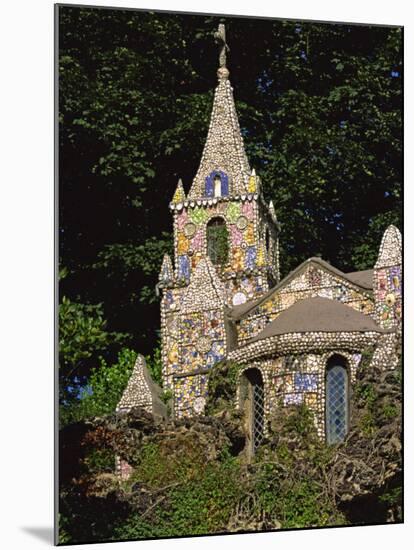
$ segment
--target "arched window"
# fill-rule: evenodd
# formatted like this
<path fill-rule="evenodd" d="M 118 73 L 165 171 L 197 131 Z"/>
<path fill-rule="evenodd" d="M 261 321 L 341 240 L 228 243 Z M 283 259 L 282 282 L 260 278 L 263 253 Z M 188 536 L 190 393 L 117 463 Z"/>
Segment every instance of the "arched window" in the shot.
<path fill-rule="evenodd" d="M 250 368 L 243 372 L 241 379 L 240 394 L 240 404 L 245 413 L 247 442 L 246 445 L 249 455 L 253 455 L 261 443 L 264 437 L 264 388 L 262 376 L 260 370 L 256 368 Z"/>
<path fill-rule="evenodd" d="M 207 252 L 213 264 L 220 265 L 227 263 L 229 250 L 229 242 L 227 226 L 223 218 L 212 218 L 207 225 Z"/>
<path fill-rule="evenodd" d="M 333 356 L 328 362 L 326 373 L 326 399 L 325 404 L 326 440 L 328 444 L 336 444 L 342 442 L 345 438 L 348 431 L 348 384 L 348 373 L 345 361 L 341 356 Z"/>
<path fill-rule="evenodd" d="M 214 178 L 214 197 L 221 197 L 222 195 L 222 189 L 221 178 L 219 174 L 216 174 Z"/>

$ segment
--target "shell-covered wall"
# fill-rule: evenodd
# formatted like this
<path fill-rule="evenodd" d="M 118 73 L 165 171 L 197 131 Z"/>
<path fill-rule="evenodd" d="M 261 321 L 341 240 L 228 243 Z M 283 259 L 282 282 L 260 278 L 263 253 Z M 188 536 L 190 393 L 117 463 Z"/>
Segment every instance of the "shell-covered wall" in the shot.
<path fill-rule="evenodd" d="M 162 303 L 162 341 L 163 375 L 165 387 L 173 391 L 176 416 L 203 411 L 206 394 L 206 376 L 198 371 L 206 372 L 216 363 L 225 357 L 227 351 L 224 312 L 224 288 L 211 262 L 204 258 L 198 265 L 193 275 L 189 286 L 178 290 L 169 289 L 164 292 Z"/>
<path fill-rule="evenodd" d="M 299 300 L 316 297 L 321 297 L 339 301 L 353 308 L 358 311 L 371 316 L 374 314 L 374 303 L 372 292 L 362 290 L 356 285 L 348 281 L 339 275 L 329 272 L 320 266 L 310 262 L 300 273 L 284 286 L 276 291 L 266 300 L 251 312 L 248 316 L 237 323 L 238 335 L 238 344 L 242 345 L 249 339 L 257 335 L 267 324 L 275 319 L 281 313 Z"/>
<path fill-rule="evenodd" d="M 260 370 L 263 380 L 265 400 L 264 404 L 265 418 L 265 434 L 267 423 L 271 416 L 277 414 L 278 407 L 284 407 L 305 404 L 314 413 L 315 425 L 319 435 L 322 439 L 325 434 L 325 383 L 326 367 L 330 358 L 334 355 L 339 355 L 344 358 L 348 369 L 350 383 L 354 383 L 357 370 L 361 360 L 361 353 L 351 353 L 347 350 L 338 349 L 337 351 L 317 354 L 305 354 L 291 355 L 275 358 L 264 359 L 252 362 L 241 368 L 240 377 L 248 368 L 256 368 Z M 238 383 L 237 404 L 240 407 L 240 388 L 242 384 Z"/>
<path fill-rule="evenodd" d="M 259 203 L 257 194 L 248 194 L 238 198 L 219 198 L 186 202 L 187 206 L 182 203 L 174 206 L 174 231 L 175 279 L 186 284 L 200 261 L 207 256 L 207 224 L 214 218 L 220 218 L 225 221 L 229 238 L 229 254 L 228 261 L 224 266 L 215 266 L 221 278 L 226 284 L 225 302 L 232 306 L 259 297 L 269 289 L 269 276 L 273 282 L 277 279 L 279 269 L 277 234 L 275 229 L 264 214 L 263 209 Z"/>

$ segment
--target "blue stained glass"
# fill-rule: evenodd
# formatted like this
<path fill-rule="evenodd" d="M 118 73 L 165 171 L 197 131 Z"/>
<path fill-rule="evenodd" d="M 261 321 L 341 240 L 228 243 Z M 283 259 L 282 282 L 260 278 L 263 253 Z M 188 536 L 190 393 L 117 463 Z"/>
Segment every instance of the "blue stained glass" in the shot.
<path fill-rule="evenodd" d="M 220 172 L 222 185 L 221 187 L 222 189 L 222 196 L 228 196 L 229 192 L 228 179 L 227 175 L 223 172 Z"/>
<path fill-rule="evenodd" d="M 347 406 L 348 376 L 346 368 L 340 365 L 336 365 L 328 369 L 326 379 L 326 428 L 327 444 L 334 444 L 339 443 L 344 440 L 348 430 L 348 411 Z"/>

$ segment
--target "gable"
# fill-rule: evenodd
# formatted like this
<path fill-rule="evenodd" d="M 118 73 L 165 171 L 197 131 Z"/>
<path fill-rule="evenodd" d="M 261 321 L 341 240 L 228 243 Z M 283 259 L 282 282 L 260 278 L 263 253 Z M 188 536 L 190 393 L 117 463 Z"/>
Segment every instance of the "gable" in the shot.
<path fill-rule="evenodd" d="M 304 295 L 303 298 L 317 296 L 343 300 L 343 294 L 348 291 L 348 301 L 365 300 L 372 300 L 372 284 L 367 276 L 357 277 L 356 274 L 361 272 L 355 272 L 348 275 L 335 268 L 320 258 L 310 258 L 301 264 L 279 283 L 260 298 L 240 306 L 233 307 L 229 313 L 229 317 L 233 320 L 238 320 L 270 308 L 269 303 L 277 300 L 279 296 L 286 295 L 295 292 L 311 292 L 311 295 Z M 292 305 L 294 301 L 289 304 L 289 298 L 285 297 L 285 307 Z M 342 291 L 331 292 L 336 287 L 343 287 Z"/>
<path fill-rule="evenodd" d="M 312 298 L 324 298 L 337 301 L 367 315 L 374 315 L 374 303 L 371 290 L 355 282 L 355 278 L 350 277 L 318 258 L 312 258 L 303 263 L 276 286 L 260 299 L 246 308 L 238 318 L 234 313 L 235 307 L 230 313 L 230 319 L 238 322 L 238 339 L 240 343 L 256 336 L 270 322 L 276 319 L 280 313 L 294 305 L 297 301 Z"/>

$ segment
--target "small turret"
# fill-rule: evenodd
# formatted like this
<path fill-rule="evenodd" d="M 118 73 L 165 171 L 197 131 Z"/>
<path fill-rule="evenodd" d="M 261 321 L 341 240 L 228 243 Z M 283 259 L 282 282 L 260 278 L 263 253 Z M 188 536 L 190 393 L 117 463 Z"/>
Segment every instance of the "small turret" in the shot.
<path fill-rule="evenodd" d="M 159 281 L 161 285 L 166 286 L 174 282 L 174 271 L 171 259 L 169 255 L 165 253 L 163 260 L 161 268 L 159 275 Z"/>
<path fill-rule="evenodd" d="M 268 206 L 270 214 L 272 219 L 275 223 L 277 222 L 277 218 L 275 208 L 272 200 L 271 199 Z"/>
<path fill-rule="evenodd" d="M 171 202 L 174 204 L 182 203 L 185 201 L 186 197 L 184 190 L 182 179 L 180 178 L 178 181 L 177 187 L 174 194 Z"/>
<path fill-rule="evenodd" d="M 402 264 L 402 239 L 400 231 L 394 225 L 390 225 L 384 232 L 375 268 L 376 269 L 398 265 Z"/>
<path fill-rule="evenodd" d="M 254 168 L 253 168 L 250 175 L 247 187 L 248 193 L 257 193 L 258 191 L 258 185 L 259 181 Z"/>
<path fill-rule="evenodd" d="M 402 240 L 400 230 L 391 224 L 384 233 L 381 243 L 377 261 L 374 267 L 374 291 L 376 320 L 383 328 L 391 329 L 400 327 L 402 314 L 402 250 Z"/>

